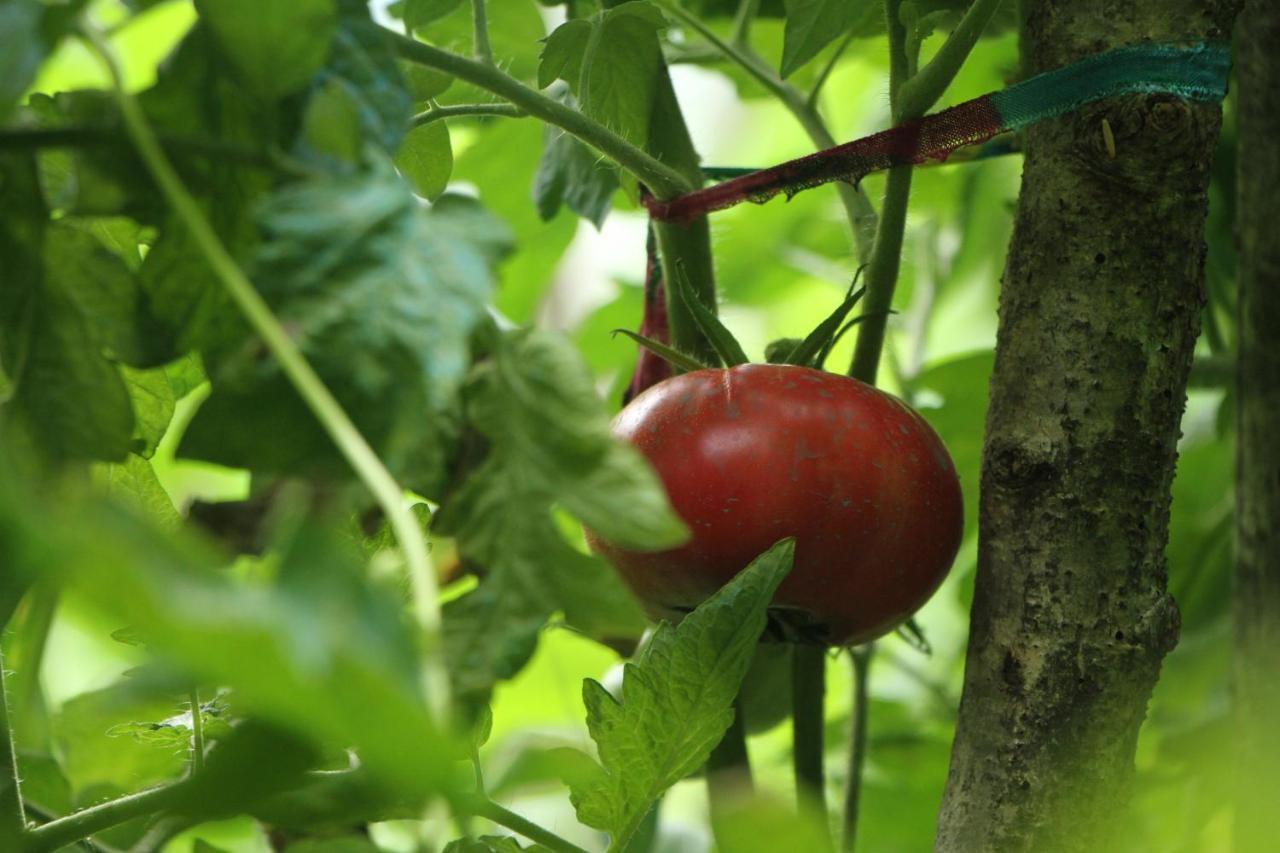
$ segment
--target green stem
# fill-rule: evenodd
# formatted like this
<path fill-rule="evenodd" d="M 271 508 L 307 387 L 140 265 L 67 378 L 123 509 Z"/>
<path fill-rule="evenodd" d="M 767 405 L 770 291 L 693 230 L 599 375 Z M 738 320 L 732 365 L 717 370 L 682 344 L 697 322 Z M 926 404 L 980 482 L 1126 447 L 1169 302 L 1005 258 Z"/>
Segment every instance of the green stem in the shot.
<path fill-rule="evenodd" d="M 793 648 L 792 684 L 793 696 L 793 762 L 797 796 L 804 803 L 815 806 L 825 821 L 827 812 L 825 792 L 824 755 L 824 715 L 826 651 L 823 647 L 797 643 Z"/>
<path fill-rule="evenodd" d="M 8 697 L 4 682 L 3 656 L 0 652 L 0 849 L 9 850 L 17 848 L 26 826 L 26 819 L 21 796 L 19 771 L 12 732 L 8 719 Z"/>
<path fill-rule="evenodd" d="M 888 173 L 884 200 L 867 271 L 867 292 L 864 304 L 868 317 L 860 329 L 849 375 L 874 385 L 884 341 L 888 312 L 891 307 L 898 276 L 912 176 L 912 166 L 892 168 Z M 908 79 L 908 60 L 905 31 L 899 15 L 902 0 L 885 0 L 886 21 L 890 51 L 890 96 L 895 124 L 919 117 L 937 100 L 951 81 L 999 4 L 999 0 L 975 0 L 935 57 L 915 78 Z"/>
<path fill-rule="evenodd" d="M 587 851 L 517 814 L 488 799 L 477 799 L 470 802 L 469 809 L 472 813 L 505 827 L 557 853 L 587 853 Z"/>
<path fill-rule="evenodd" d="M 204 767 L 205 742 L 201 707 L 197 687 L 192 687 L 189 698 L 192 716 L 192 772 L 198 772 Z"/>
<path fill-rule="evenodd" d="M 745 45 L 727 42 L 721 38 L 695 15 L 668 0 L 657 0 L 663 9 L 698 33 L 728 59 L 741 67 L 784 105 L 805 131 L 816 148 L 824 150 L 837 144 L 814 105 L 800 92 L 781 78 Z M 876 227 L 876 214 L 862 188 L 845 183 L 837 183 L 836 187 L 851 228 L 860 264 L 867 263 Z"/>
<path fill-rule="evenodd" d="M 494 60 L 488 34 L 485 0 L 471 0 L 473 15 L 473 35 L 474 55 L 478 61 L 490 66 L 494 65 Z"/>
<path fill-rule="evenodd" d="M 866 274 L 866 294 L 863 301 L 863 308 L 867 318 L 860 325 L 849 375 L 869 384 L 875 384 L 885 333 L 889 310 L 891 306 L 898 276 L 912 176 L 912 166 L 900 166 L 890 170 L 887 177 L 885 195 L 871 257 Z"/>
<path fill-rule="evenodd" d="M 716 815 L 724 811 L 725 806 L 742 795 L 750 792 L 753 785 L 744 723 L 740 704 L 735 703 L 733 722 L 707 760 L 706 769 L 706 778 L 709 806 L 714 824 Z"/>
<path fill-rule="evenodd" d="M 758 12 L 759 0 L 741 0 L 739 7 L 736 14 L 730 39 L 733 44 L 745 46 L 749 44 L 751 26 Z"/>
<path fill-rule="evenodd" d="M 844 52 L 855 36 L 855 32 L 850 31 L 836 48 L 812 85 L 805 101 L 810 110 L 816 110 L 820 94 L 828 79 Z"/>
<path fill-rule="evenodd" d="M 842 853 L 855 853 L 861 789 L 865 763 L 868 713 L 868 699 L 869 667 L 876 648 L 873 643 L 851 649 L 854 688 L 853 703 L 851 714 L 851 741 L 843 812 Z"/>
<path fill-rule="evenodd" d="M 110 46 L 96 31 L 86 27 L 86 36 L 107 67 L 124 122 L 139 154 L 165 198 L 182 221 L 211 268 L 314 415 L 380 505 L 402 549 L 414 589 L 417 615 L 424 639 L 422 676 L 427 700 L 439 725 L 446 726 L 449 704 L 449 682 L 441 657 L 441 621 L 436 577 L 430 563 L 425 538 L 406 501 L 405 494 L 298 348 L 222 243 L 163 152 L 137 101 L 123 87 L 119 68 Z"/>
<path fill-rule="evenodd" d="M 530 115 L 565 130 L 636 176 L 659 198 L 670 198 L 693 189 L 697 186 L 683 175 L 583 114 L 524 85 L 498 68 L 467 59 L 388 30 L 384 33 L 401 58 L 443 71 L 501 97 Z"/>
<path fill-rule="evenodd" d="M 24 853 L 44 853 L 55 850 L 135 818 L 165 810 L 182 797 L 189 782 L 184 781 L 148 789 L 87 808 L 28 830 L 22 846 L 4 849 L 20 850 Z"/>
<path fill-rule="evenodd" d="M 934 105 L 950 84 L 999 6 L 1002 0 L 974 0 L 959 23 L 930 62 L 909 80 L 904 79 L 898 92 L 896 121 L 900 122 L 922 116 Z M 890 5 L 897 6 L 896 0 L 890 0 Z"/>
<path fill-rule="evenodd" d="M 440 120 L 456 117 L 489 116 L 499 116 L 517 118 L 525 117 L 527 113 L 512 104 L 503 104 L 499 103 L 489 104 L 478 103 L 452 105 L 434 106 L 413 116 L 410 120 L 411 127 L 417 127 Z"/>

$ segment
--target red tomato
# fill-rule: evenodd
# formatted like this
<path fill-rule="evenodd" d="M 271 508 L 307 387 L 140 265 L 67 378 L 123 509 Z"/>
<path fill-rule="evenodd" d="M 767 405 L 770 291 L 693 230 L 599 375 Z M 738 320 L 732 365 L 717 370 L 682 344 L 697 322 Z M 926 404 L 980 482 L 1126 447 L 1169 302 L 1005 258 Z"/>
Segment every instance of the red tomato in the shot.
<path fill-rule="evenodd" d="M 699 370 L 664 381 L 638 396 L 615 418 L 614 433 L 637 446 L 657 470 L 676 510 L 692 530 L 691 540 L 679 549 L 643 554 L 614 547 L 588 532 L 591 546 L 610 561 L 655 616 L 676 619 L 709 596 L 775 542 L 791 535 L 797 539 L 795 566 L 774 597 L 773 608 L 802 633 L 833 645 L 860 643 L 891 630 L 922 605 L 939 586 L 954 560 L 963 532 L 962 495 L 953 462 L 938 436 L 916 412 L 894 397 L 858 381 L 839 375 L 789 365 L 747 364 L 724 370 Z"/>

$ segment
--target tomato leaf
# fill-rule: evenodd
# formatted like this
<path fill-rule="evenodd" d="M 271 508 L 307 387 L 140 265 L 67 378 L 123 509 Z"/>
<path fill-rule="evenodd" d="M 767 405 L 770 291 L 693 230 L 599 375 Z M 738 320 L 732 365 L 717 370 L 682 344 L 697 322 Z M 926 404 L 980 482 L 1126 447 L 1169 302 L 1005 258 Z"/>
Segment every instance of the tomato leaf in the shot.
<path fill-rule="evenodd" d="M 881 4 L 874 2 L 843 0 L 784 0 L 786 15 L 783 52 L 779 73 L 785 78 L 814 58 L 827 44 L 846 33 L 856 25 L 863 25 L 878 17 L 882 23 L 884 15 Z"/>
<path fill-rule="evenodd" d="M 444 504 L 436 522 L 438 530 L 456 537 L 461 555 L 485 567 L 486 576 L 477 589 L 445 605 L 446 642 L 461 694 L 482 699 L 495 682 L 513 676 L 533 652 L 537 632 L 554 610 L 563 610 L 569 623 L 596 637 L 635 637 L 644 627 L 643 613 L 604 562 L 572 548 L 555 526 L 551 506 L 558 504 L 586 524 L 634 547 L 660 549 L 681 543 L 688 532 L 668 505 L 660 483 L 637 451 L 612 439 L 605 409 L 580 358 L 568 342 L 550 333 L 519 331 L 498 338 L 492 358 L 476 370 L 466 392 L 469 419 L 492 445 L 483 463 Z"/>
<path fill-rule="evenodd" d="M 558 27 L 547 40 L 538 71 L 539 85 L 544 87 L 558 78 L 568 82 L 586 114 L 613 129 L 636 145 L 643 146 L 647 138 L 662 58 L 657 33 L 666 27 L 666 20 L 658 9 L 644 0 L 632 0 L 601 12 L 589 19 L 573 19 Z"/>
<path fill-rule="evenodd" d="M 0 5 L 0 120 L 6 119 L 10 110 L 34 79 L 45 54 L 45 47 L 40 37 L 43 8 L 42 4 L 26 2 L 12 2 Z"/>
<path fill-rule="evenodd" d="M 583 685 L 589 731 L 598 748 L 601 766 L 595 778 L 572 786 L 571 795 L 580 821 L 613 834 L 612 846 L 621 850 L 655 801 L 666 790 L 703 764 L 732 721 L 734 698 L 750 664 L 766 621 L 766 610 L 775 590 L 793 566 L 794 541 L 788 539 L 779 542 L 673 628 L 664 622 L 634 661 L 625 665 L 621 699 L 616 699 L 598 682 L 588 678 Z"/>
<path fill-rule="evenodd" d="M 453 431 L 455 393 L 470 361 L 469 335 L 481 318 L 493 281 L 492 265 L 510 247 L 506 229 L 471 200 L 445 197 L 427 211 L 386 165 L 368 175 L 320 177 L 282 189 L 264 207 L 259 218 L 268 237 L 254 264 L 254 280 L 311 362 L 389 464 L 425 495 L 436 491 Z M 181 454 L 254 470 L 350 476 L 348 468 L 273 362 L 261 363 L 256 339 L 247 336 L 212 367 L 213 394 L 198 411 L 179 448 Z"/>
<path fill-rule="evenodd" d="M 599 230 L 608 212 L 613 194 L 620 187 L 617 171 L 600 157 L 596 152 L 571 135 L 551 126 L 544 128 L 544 146 L 534 181 L 533 196 L 539 215 L 544 221 L 554 218 L 563 203 L 580 216 L 591 221 Z M 566 96 L 565 103 L 573 104 L 572 96 Z"/>
<path fill-rule="evenodd" d="M 429 23 L 448 14 L 464 2 L 464 0 L 405 0 L 402 12 L 403 19 L 407 27 L 411 30 Z"/>
<path fill-rule="evenodd" d="M 445 121 L 435 121 L 411 129 L 405 137 L 395 159 L 396 166 L 409 181 L 416 194 L 432 201 L 438 198 L 447 187 L 453 164 L 453 157 L 448 127 Z"/>
<path fill-rule="evenodd" d="M 705 305 L 694 291 L 687 277 L 682 270 L 677 270 L 675 286 L 678 296 L 692 315 L 698 327 L 724 365 L 728 367 L 748 363 L 749 359 L 734 336 L 712 311 Z"/>
<path fill-rule="evenodd" d="M 197 11 L 214 34 L 220 48 L 241 76 L 257 94 L 270 99 L 278 98 L 301 89 L 324 64 L 336 29 L 338 14 L 334 0 L 196 0 Z"/>

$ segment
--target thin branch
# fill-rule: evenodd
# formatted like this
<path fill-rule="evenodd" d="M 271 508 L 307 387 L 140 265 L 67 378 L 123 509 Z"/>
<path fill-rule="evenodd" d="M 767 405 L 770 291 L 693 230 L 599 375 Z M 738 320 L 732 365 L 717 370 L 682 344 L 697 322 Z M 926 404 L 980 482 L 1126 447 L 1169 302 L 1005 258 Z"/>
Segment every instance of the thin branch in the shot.
<path fill-rule="evenodd" d="M 413 116 L 410 121 L 411 127 L 418 127 L 440 120 L 457 117 L 490 116 L 499 116 L 517 118 L 527 117 L 527 113 L 512 104 L 492 103 L 494 104 L 477 103 L 453 105 L 434 106 Z"/>
<path fill-rule="evenodd" d="M 488 34 L 485 0 L 471 0 L 473 15 L 473 41 L 475 58 L 480 62 L 490 66 L 494 65 L 494 60 Z"/>
<path fill-rule="evenodd" d="M 191 706 L 192 722 L 191 750 L 192 756 L 192 772 L 198 772 L 204 767 L 205 741 L 203 726 L 203 720 L 199 697 L 198 687 L 192 687 L 189 700 Z"/>
<path fill-rule="evenodd" d="M 13 846 L 22 836 L 26 821 L 21 794 L 19 772 L 12 731 L 8 719 L 8 701 L 3 676 L 3 656 L 0 652 L 0 846 Z M 0 626 L 8 619 L 0 616 Z"/>
<path fill-rule="evenodd" d="M 486 798 L 477 798 L 468 802 L 469 809 L 472 813 L 505 827 L 557 853 L 589 853 L 587 851 L 517 814 Z"/>
<path fill-rule="evenodd" d="M 120 70 L 110 45 L 93 29 L 85 27 L 85 35 L 108 69 L 126 128 L 138 152 L 170 206 L 180 218 L 218 279 L 272 354 L 296 390 L 382 508 L 402 550 L 415 593 L 416 614 L 423 636 L 422 675 L 425 695 L 437 725 L 447 726 L 450 684 L 441 657 L 441 620 L 437 582 L 421 528 L 406 501 L 404 492 L 315 371 L 225 247 L 165 155 L 136 100 L 123 87 Z"/>
<path fill-rule="evenodd" d="M 561 128 L 592 147 L 637 177 L 661 200 L 695 189 L 689 180 L 673 169 L 580 112 L 532 89 L 495 67 L 464 58 L 386 29 L 384 33 L 401 58 L 443 71 L 503 98 L 529 115 Z"/>
<path fill-rule="evenodd" d="M 792 674 L 793 728 L 793 762 L 797 795 L 800 800 L 815 807 L 825 820 L 827 812 L 825 789 L 824 754 L 824 712 L 826 648 L 797 643 L 793 648 Z"/>
<path fill-rule="evenodd" d="M 47 853 L 135 818 L 163 811 L 178 801 L 183 796 L 190 781 L 183 781 L 156 787 L 98 804 L 28 830 L 21 853 Z"/>
<path fill-rule="evenodd" d="M 949 35 L 935 56 L 911 79 L 903 81 L 897 99 L 897 121 L 901 122 L 922 116 L 935 104 L 954 78 L 999 6 L 1002 0 L 974 0 L 957 26 Z"/>
<path fill-rule="evenodd" d="M 843 812 L 843 828 L 841 846 L 843 853 L 855 853 L 862 781 L 866 752 L 867 726 L 869 706 L 869 668 L 876 646 L 872 643 L 850 649 L 853 670 L 854 692 L 851 718 L 850 751 Z"/>
<path fill-rule="evenodd" d="M 738 10 L 736 14 L 730 39 L 733 44 L 746 47 L 749 43 L 751 26 L 758 12 L 759 0 L 741 0 Z"/>

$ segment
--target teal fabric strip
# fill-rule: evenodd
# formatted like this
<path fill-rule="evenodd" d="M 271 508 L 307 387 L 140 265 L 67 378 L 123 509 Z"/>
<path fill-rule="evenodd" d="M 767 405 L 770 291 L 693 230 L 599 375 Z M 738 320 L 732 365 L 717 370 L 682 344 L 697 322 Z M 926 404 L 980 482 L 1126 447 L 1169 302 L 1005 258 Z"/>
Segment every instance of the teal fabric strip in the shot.
<path fill-rule="evenodd" d="M 1041 120 L 1065 114 L 1088 102 L 1125 94 L 1144 93 L 1166 93 L 1197 101 L 1220 101 L 1225 97 L 1231 62 L 1229 46 L 1224 43 L 1202 43 L 1191 45 L 1152 43 L 1115 49 L 1036 76 L 990 95 L 991 103 L 1001 115 L 1003 129 L 1018 129 Z"/>

